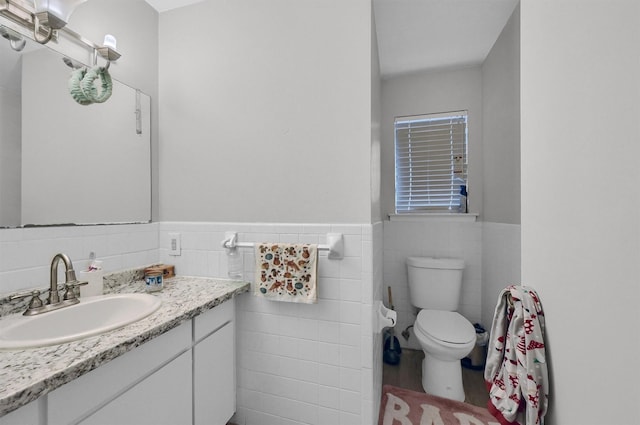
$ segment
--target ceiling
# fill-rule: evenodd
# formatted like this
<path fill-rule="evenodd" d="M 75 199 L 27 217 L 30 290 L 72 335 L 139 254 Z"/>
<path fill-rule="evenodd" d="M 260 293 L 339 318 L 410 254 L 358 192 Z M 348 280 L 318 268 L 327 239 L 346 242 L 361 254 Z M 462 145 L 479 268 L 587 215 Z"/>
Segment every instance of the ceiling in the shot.
<path fill-rule="evenodd" d="M 169 10 L 181 7 L 195 3 L 197 3 L 204 0 L 145 0 L 153 7 L 159 12 L 163 12 Z"/>
<path fill-rule="evenodd" d="M 465 66 L 482 63 L 520 0 L 373 0 L 381 73 L 383 77 L 419 71 Z"/>
<path fill-rule="evenodd" d="M 381 73 L 383 77 L 420 71 L 473 65 L 483 62 L 513 11 L 519 0 L 373 0 Z M 145 0 L 160 12 L 196 3 L 203 0 Z"/>

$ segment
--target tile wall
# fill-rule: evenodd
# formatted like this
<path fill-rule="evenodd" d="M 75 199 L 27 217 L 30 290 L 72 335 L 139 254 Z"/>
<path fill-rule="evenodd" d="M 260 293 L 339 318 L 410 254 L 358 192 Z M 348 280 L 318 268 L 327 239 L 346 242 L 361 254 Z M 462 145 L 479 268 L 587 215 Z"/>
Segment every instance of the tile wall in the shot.
<path fill-rule="evenodd" d="M 56 253 L 65 253 L 70 257 L 76 271 L 87 269 L 90 252 L 95 252 L 97 258 L 103 261 L 103 266 L 106 271 L 113 271 L 158 262 L 158 223 L 149 224 L 54 227 L 7 229 L 0 229 L 0 294 L 14 292 L 29 288 L 45 288 L 49 286 L 50 276 L 50 262 Z M 59 281 L 64 281 L 63 267 L 59 267 Z"/>
<path fill-rule="evenodd" d="M 344 233 L 345 259 L 329 260 L 326 252 L 321 251 L 318 270 L 319 302 L 314 305 L 272 302 L 247 294 L 239 297 L 237 307 L 237 334 L 238 406 L 233 422 L 242 425 L 277 425 L 372 424 L 377 414 L 381 377 L 381 359 L 372 355 L 374 345 L 381 347 L 381 337 L 372 335 L 371 321 L 374 292 L 373 281 L 378 282 L 375 294 L 380 296 L 381 260 L 373 267 L 373 241 L 376 236 L 381 247 L 382 230 L 380 225 L 202 223 L 182 223 L 164 222 L 159 224 L 160 245 L 160 261 L 175 265 L 179 274 L 221 277 L 227 277 L 226 255 L 221 246 L 225 231 L 237 231 L 241 242 L 325 243 L 326 234 L 332 232 Z M 252 249 L 243 248 L 244 280 L 253 280 L 255 258 Z M 169 233 L 179 233 L 182 247 L 181 256 L 169 256 Z"/>

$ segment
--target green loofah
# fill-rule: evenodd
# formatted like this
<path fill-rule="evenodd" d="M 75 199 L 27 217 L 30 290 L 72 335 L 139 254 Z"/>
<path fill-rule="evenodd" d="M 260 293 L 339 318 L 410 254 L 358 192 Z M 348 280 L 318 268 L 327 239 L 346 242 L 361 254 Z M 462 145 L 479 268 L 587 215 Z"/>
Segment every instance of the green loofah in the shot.
<path fill-rule="evenodd" d="M 94 103 L 102 103 L 109 99 L 112 93 L 112 80 L 108 71 L 105 67 L 94 67 L 86 73 L 81 83 L 81 87 L 85 97 Z M 99 94 L 93 82 L 99 77 L 100 79 L 101 92 Z"/>
<path fill-rule="evenodd" d="M 90 70 L 83 68 L 72 71 L 68 85 L 70 94 L 76 102 L 82 105 L 89 105 L 93 103 L 102 103 L 109 99 L 112 94 L 112 79 L 106 68 L 102 67 L 95 67 Z M 101 91 L 99 92 L 93 82 L 100 77 L 100 85 Z"/>
<path fill-rule="evenodd" d="M 81 83 L 87 71 L 85 68 L 80 68 L 72 71 L 70 79 L 68 85 L 69 91 L 73 99 L 78 103 L 82 105 L 88 105 L 94 102 L 87 98 L 83 90 L 82 91 Z"/>

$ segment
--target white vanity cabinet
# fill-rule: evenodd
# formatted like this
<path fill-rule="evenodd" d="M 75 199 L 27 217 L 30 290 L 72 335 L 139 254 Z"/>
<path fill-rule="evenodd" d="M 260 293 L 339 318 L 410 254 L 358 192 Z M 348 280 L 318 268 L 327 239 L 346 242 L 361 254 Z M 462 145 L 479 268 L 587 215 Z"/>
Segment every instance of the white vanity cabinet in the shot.
<path fill-rule="evenodd" d="M 19 425 L 23 424 L 46 425 L 80 424 L 85 425 L 161 425 L 192 424 L 225 425 L 235 412 L 235 300 L 228 300 L 169 331 L 73 380 L 36 400 L 0 418 L 0 425 Z"/>

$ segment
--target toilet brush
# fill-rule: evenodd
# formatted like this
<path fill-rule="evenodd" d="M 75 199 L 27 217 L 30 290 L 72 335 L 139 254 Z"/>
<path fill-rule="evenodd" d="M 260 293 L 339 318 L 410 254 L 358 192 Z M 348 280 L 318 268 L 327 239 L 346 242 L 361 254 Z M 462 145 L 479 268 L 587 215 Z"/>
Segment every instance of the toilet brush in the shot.
<path fill-rule="evenodd" d="M 386 364 L 397 365 L 400 361 L 401 349 L 398 338 L 395 337 L 394 328 L 392 327 L 387 329 L 387 337 L 384 343 L 383 360 Z M 389 309 L 394 310 L 393 302 L 392 298 L 391 287 L 388 285 L 388 289 Z"/>

